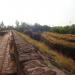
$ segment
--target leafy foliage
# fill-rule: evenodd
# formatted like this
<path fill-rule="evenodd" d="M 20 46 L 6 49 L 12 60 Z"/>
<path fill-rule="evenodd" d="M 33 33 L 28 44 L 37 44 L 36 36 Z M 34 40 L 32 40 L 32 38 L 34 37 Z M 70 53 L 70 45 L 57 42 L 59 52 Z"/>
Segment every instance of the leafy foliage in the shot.
<path fill-rule="evenodd" d="M 53 32 L 65 34 L 75 34 L 75 24 L 70 25 L 72 26 L 68 26 L 68 25 L 63 27 L 61 26 L 56 26 L 52 27 L 45 25 L 43 25 L 43 26 L 37 23 L 36 23 L 33 25 L 28 24 L 24 22 L 22 22 L 19 26 L 19 22 L 16 22 L 16 29 L 21 32 L 29 31 L 34 32 Z"/>

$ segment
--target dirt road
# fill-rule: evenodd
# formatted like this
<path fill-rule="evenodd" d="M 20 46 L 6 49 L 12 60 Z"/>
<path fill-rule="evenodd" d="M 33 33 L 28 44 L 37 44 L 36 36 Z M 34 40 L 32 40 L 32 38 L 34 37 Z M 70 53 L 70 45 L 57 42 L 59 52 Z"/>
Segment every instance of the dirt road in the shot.
<path fill-rule="evenodd" d="M 9 44 L 10 38 L 9 40 L 10 36 L 9 33 L 7 34 L 0 39 L 0 75 L 2 74 L 6 74 L 13 73 L 16 71 L 15 62 L 11 60 L 10 53 L 9 54 L 10 50 Z"/>

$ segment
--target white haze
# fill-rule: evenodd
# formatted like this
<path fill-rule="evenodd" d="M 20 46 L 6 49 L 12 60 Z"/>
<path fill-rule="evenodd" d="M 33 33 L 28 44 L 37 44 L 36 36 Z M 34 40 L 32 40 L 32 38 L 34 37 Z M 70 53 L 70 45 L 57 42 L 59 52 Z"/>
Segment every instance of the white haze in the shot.
<path fill-rule="evenodd" d="M 47 25 L 61 25 L 59 26 L 63 25 L 61 26 L 65 25 L 69 25 L 75 23 L 75 0 L 0 0 L 0 23 L 2 20 L 5 24 L 6 25 L 15 25 L 15 21 L 17 20 L 21 22 L 21 21 L 26 22 L 31 24 L 38 23 L 42 24 L 42 25 L 46 24 Z"/>

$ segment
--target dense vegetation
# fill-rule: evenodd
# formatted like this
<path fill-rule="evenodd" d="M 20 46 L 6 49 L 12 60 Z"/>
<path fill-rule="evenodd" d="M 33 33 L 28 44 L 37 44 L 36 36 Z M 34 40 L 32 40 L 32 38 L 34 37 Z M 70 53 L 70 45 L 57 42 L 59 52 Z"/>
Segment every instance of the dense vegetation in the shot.
<path fill-rule="evenodd" d="M 75 34 L 75 24 L 69 25 L 63 27 L 61 26 L 57 26 L 51 27 L 47 25 L 41 25 L 37 23 L 36 23 L 33 25 L 29 24 L 25 22 L 18 23 L 20 22 L 18 21 L 16 21 L 16 26 L 14 28 L 12 24 L 12 26 L 7 25 L 9 26 L 5 26 L 3 22 L 3 20 L 0 24 L 0 32 L 1 30 L 12 29 L 16 29 L 17 31 L 24 32 L 28 31 L 35 32 L 53 32 L 65 34 Z"/>
<path fill-rule="evenodd" d="M 18 21 L 16 21 L 16 29 L 19 31 L 23 32 L 27 31 L 38 32 L 48 32 L 46 31 L 50 32 L 54 32 L 66 34 L 75 34 L 75 24 L 73 24 L 69 26 L 70 25 L 64 26 L 65 27 L 59 26 L 51 27 L 47 25 L 43 25 L 43 26 L 37 23 L 36 23 L 33 25 L 28 24 L 24 22 L 23 21 L 20 25 Z"/>

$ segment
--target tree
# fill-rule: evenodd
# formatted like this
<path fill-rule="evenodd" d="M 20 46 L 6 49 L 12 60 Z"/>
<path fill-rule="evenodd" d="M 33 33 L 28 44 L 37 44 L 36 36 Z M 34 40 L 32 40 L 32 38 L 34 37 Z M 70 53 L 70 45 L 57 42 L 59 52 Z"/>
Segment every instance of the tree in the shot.
<path fill-rule="evenodd" d="M 16 21 L 16 25 L 19 26 L 19 21 Z"/>
<path fill-rule="evenodd" d="M 46 31 L 47 33 L 47 31 L 51 31 L 51 27 L 50 27 L 46 25 L 45 24 L 42 28 L 42 31 Z"/>
<path fill-rule="evenodd" d="M 19 32 L 19 21 L 16 21 L 15 25 L 16 23 L 16 28 Z"/>
<path fill-rule="evenodd" d="M 72 24 L 71 28 L 70 26 L 71 30 L 71 34 L 75 34 L 75 24 Z"/>
<path fill-rule="evenodd" d="M 3 20 L 0 24 L 0 30 L 3 30 L 4 29 L 4 25 Z"/>
<path fill-rule="evenodd" d="M 1 28 L 4 28 L 4 25 L 3 20 L 0 25 L 1 25 Z"/>

